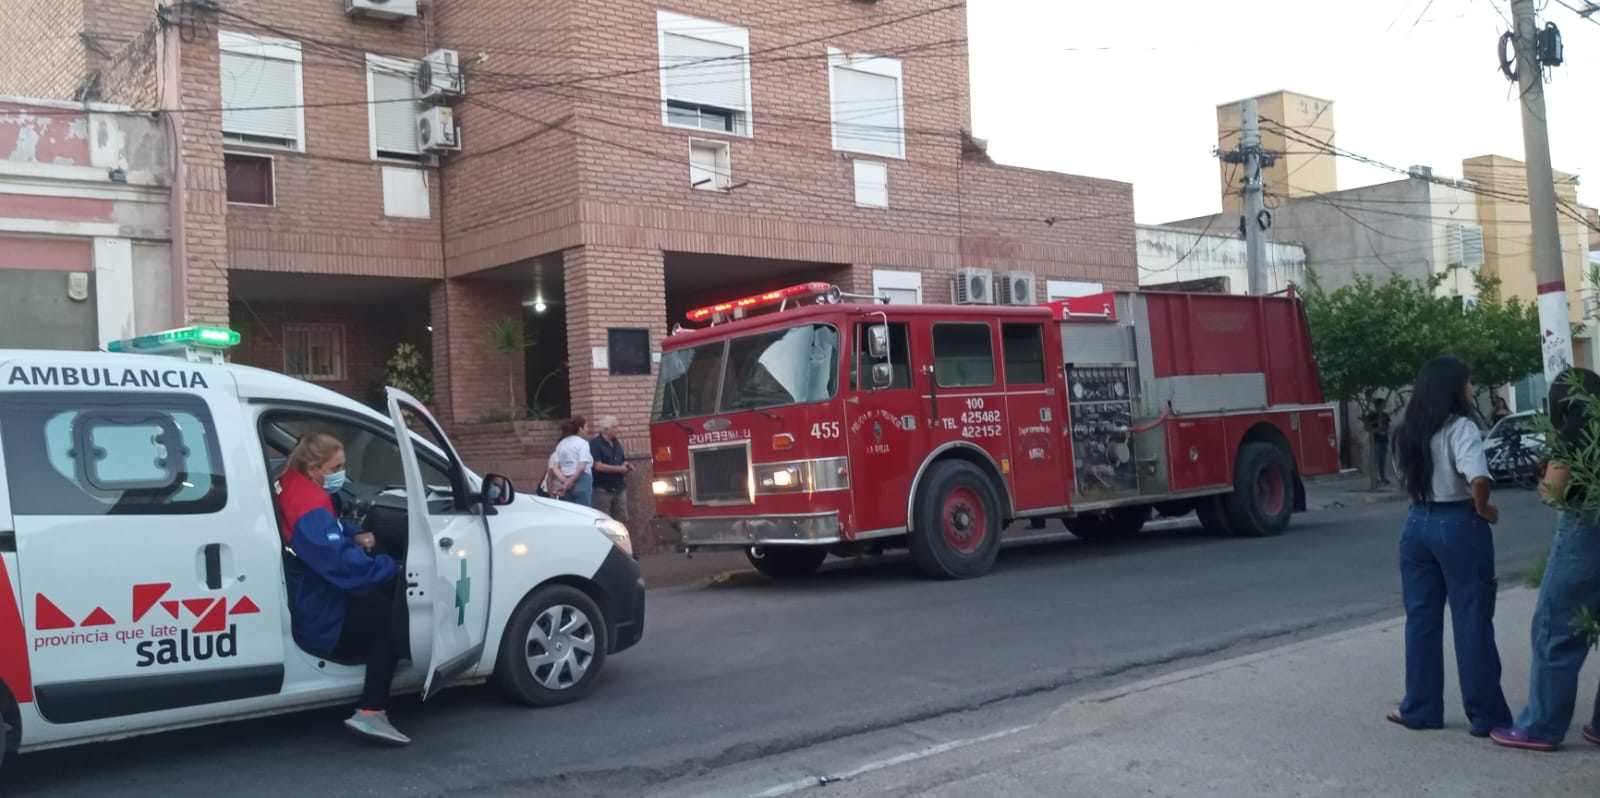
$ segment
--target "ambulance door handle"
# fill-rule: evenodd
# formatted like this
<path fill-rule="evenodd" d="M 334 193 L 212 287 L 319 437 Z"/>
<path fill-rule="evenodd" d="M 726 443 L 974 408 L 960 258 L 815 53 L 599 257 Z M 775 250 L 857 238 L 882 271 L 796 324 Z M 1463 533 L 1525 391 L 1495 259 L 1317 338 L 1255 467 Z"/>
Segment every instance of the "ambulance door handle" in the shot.
<path fill-rule="evenodd" d="M 440 548 L 447 551 L 453 547 L 453 540 L 448 537 L 441 537 L 438 542 Z"/>
<path fill-rule="evenodd" d="M 221 561 L 221 545 L 214 543 L 205 546 L 203 550 L 204 556 L 205 579 L 207 588 L 211 590 L 220 590 L 222 586 Z"/>
<path fill-rule="evenodd" d="M 14 531 L 8 530 L 0 530 L 0 553 L 16 553 L 16 536 Z"/>

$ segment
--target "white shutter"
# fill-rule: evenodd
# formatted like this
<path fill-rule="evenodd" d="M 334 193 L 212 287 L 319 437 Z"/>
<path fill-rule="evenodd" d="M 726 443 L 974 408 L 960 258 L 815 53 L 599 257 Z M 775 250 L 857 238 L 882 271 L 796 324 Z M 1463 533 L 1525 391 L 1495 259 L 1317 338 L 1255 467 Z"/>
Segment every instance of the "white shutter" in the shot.
<path fill-rule="evenodd" d="M 295 62 L 228 51 L 222 51 L 220 55 L 222 117 L 224 133 L 245 136 L 279 140 L 292 144 L 299 143 L 300 88 L 298 84 L 298 66 Z"/>
<path fill-rule="evenodd" d="M 835 149 L 897 157 L 902 155 L 902 134 L 900 118 L 900 82 L 897 78 L 836 65 L 833 69 L 833 125 Z"/>
<path fill-rule="evenodd" d="M 887 165 L 881 162 L 858 160 L 854 160 L 855 195 L 856 205 L 866 207 L 889 207 Z"/>
<path fill-rule="evenodd" d="M 373 137 L 376 154 L 416 155 L 421 152 L 416 118 L 423 107 L 416 99 L 414 79 L 417 64 L 390 59 L 371 59 L 368 65 L 372 89 L 372 113 Z"/>
<path fill-rule="evenodd" d="M 1469 268 L 1482 266 L 1485 261 L 1485 247 L 1483 229 L 1480 225 L 1472 224 L 1464 224 L 1460 226 L 1461 249 L 1461 265 Z"/>
<path fill-rule="evenodd" d="M 670 33 L 662 33 L 662 74 L 664 99 L 737 111 L 746 111 L 746 51 L 743 47 Z"/>

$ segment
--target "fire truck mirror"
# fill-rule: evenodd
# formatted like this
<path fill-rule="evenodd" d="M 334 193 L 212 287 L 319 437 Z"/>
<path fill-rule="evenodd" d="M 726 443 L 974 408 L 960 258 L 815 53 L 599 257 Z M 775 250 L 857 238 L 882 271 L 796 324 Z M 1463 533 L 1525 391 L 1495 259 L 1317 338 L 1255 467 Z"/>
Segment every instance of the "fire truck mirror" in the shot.
<path fill-rule="evenodd" d="M 868 347 L 870 356 L 876 360 L 882 360 L 887 358 L 889 353 L 889 332 L 887 326 L 879 324 L 868 327 Z"/>
<path fill-rule="evenodd" d="M 871 372 L 872 380 L 873 384 L 876 389 L 884 389 L 891 386 L 893 378 L 892 366 L 888 363 L 878 363 L 873 365 Z"/>

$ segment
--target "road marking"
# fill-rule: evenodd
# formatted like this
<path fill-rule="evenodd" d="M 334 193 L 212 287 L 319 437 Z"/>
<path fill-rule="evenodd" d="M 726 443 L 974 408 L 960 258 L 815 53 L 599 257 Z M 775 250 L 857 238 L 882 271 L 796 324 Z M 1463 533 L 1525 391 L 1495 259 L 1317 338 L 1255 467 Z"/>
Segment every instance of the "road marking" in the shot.
<path fill-rule="evenodd" d="M 869 773 L 932 757 L 963 748 L 1004 738 L 1033 728 L 1038 724 L 1029 724 L 999 731 L 977 737 L 950 741 L 922 749 L 871 762 L 837 775 L 828 775 L 789 782 L 755 794 L 753 798 L 776 798 L 811 788 L 854 779 Z"/>

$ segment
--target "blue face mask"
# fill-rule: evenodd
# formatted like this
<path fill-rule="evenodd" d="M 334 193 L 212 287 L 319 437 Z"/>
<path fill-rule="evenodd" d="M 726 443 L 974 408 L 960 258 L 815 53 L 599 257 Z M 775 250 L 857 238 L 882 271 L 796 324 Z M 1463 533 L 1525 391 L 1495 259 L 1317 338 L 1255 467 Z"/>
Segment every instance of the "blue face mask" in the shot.
<path fill-rule="evenodd" d="M 329 474 L 324 477 L 323 484 L 324 490 L 330 494 L 336 493 L 346 484 L 346 475 L 344 470 L 340 470 Z"/>

